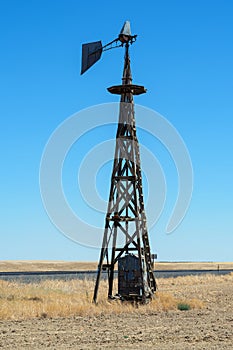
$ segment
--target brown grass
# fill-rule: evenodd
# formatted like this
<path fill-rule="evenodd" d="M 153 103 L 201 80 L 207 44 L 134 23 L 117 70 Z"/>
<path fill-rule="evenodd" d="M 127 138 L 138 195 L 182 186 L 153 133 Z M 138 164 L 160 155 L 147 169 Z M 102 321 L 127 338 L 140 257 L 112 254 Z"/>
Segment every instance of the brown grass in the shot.
<path fill-rule="evenodd" d="M 32 272 L 37 271 L 76 271 L 80 270 L 83 271 L 92 270 L 96 270 L 98 265 L 97 262 L 76 262 L 54 261 L 0 261 L 0 271 L 3 272 L 7 272 L 28 271 Z"/>
<path fill-rule="evenodd" d="M 34 271 L 75 271 L 79 270 L 83 271 L 90 270 L 96 270 L 98 263 L 96 262 L 76 262 L 54 261 L 0 261 L 0 272 Z M 216 270 L 219 268 L 220 270 L 225 269 L 233 269 L 233 262 L 155 262 L 155 270 L 185 270 L 183 269 L 192 270 Z"/>
<path fill-rule="evenodd" d="M 106 297 L 107 287 L 107 283 L 102 281 L 100 287 L 97 306 L 92 303 L 92 295 L 94 287 L 94 282 L 85 280 L 73 280 L 69 281 L 55 280 L 48 280 L 37 283 L 32 283 L 28 284 L 17 282 L 11 282 L 0 280 L 0 320 L 5 320 L 7 319 L 16 320 L 47 317 L 51 318 L 77 316 L 83 316 L 104 314 L 139 313 L 152 313 L 172 310 L 176 310 L 179 303 L 184 303 L 189 304 L 191 308 L 200 308 L 204 307 L 204 303 L 200 300 L 196 299 L 190 299 L 182 296 L 178 297 L 168 291 L 163 292 L 162 289 L 166 290 L 166 286 L 169 282 L 174 283 L 178 282 L 178 279 L 160 279 L 159 289 L 151 303 L 144 305 L 137 305 L 136 307 L 130 303 L 116 301 L 108 301 Z M 182 277 L 182 281 L 183 285 L 191 283 L 192 278 L 188 277 Z"/>

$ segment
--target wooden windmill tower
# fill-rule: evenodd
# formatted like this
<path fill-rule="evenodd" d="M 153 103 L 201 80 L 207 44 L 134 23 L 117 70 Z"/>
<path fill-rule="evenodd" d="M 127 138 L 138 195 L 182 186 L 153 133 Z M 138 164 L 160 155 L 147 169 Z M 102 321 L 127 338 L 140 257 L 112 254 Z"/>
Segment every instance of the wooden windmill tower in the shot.
<path fill-rule="evenodd" d="M 114 47 L 124 47 L 125 51 L 122 84 L 108 88 L 109 93 L 120 95 L 119 121 L 116 136 L 115 155 L 114 157 L 109 198 L 105 222 L 105 226 L 93 299 L 96 303 L 102 271 L 106 271 L 108 280 L 108 297 L 111 298 L 119 297 L 123 300 L 138 300 L 144 302 L 151 299 L 156 290 L 156 283 L 153 270 L 143 195 L 142 178 L 139 143 L 137 138 L 133 95 L 139 95 L 145 93 L 146 89 L 142 86 L 132 84 L 132 77 L 130 65 L 129 47 L 136 39 L 136 35 L 131 36 L 130 23 L 126 21 L 117 39 L 102 47 L 101 41 L 82 45 L 82 68 L 81 75 L 101 57 L 102 52 Z M 114 292 L 114 278 L 116 274 L 116 266 L 118 266 L 118 291 Z"/>

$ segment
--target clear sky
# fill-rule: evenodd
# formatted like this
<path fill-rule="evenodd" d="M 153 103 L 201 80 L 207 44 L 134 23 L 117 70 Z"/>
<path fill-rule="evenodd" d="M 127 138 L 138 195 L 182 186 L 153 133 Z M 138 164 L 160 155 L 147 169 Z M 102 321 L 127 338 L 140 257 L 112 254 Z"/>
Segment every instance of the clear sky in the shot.
<path fill-rule="evenodd" d="M 39 169 L 43 150 L 51 134 L 62 122 L 75 113 L 91 106 L 104 103 L 117 102 L 118 98 L 108 93 L 106 87 L 120 83 L 123 64 L 123 49 L 118 49 L 104 53 L 102 59 L 84 75 L 80 77 L 81 43 L 100 40 L 106 43 L 116 38 L 125 20 L 130 20 L 133 34 L 138 34 L 138 39 L 131 49 L 132 72 L 135 83 L 143 84 L 148 90 L 147 94 L 136 98 L 135 102 L 158 112 L 170 121 L 183 138 L 191 157 L 194 176 L 194 184 L 192 200 L 184 220 L 172 234 L 166 235 L 165 230 L 177 189 L 177 177 L 171 160 L 164 155 L 160 144 L 151 142 L 149 136 L 142 132 L 139 136 L 145 140 L 160 162 L 168 184 L 167 196 L 164 211 L 150 233 L 152 250 L 158 253 L 159 260 L 188 261 L 233 261 L 233 161 L 232 157 L 233 141 L 233 2 L 229 0 L 200 0 L 126 1 L 28 0 L 0 0 L 0 65 L 1 169 L 1 225 L 0 259 L 98 260 L 100 250 L 82 246 L 66 238 L 51 222 L 42 204 L 39 183 Z M 85 146 L 76 144 L 67 157 L 64 178 L 64 188 L 77 213 L 85 213 L 85 203 L 79 199 L 77 184 L 77 161 Z M 108 163 L 98 174 L 98 190 L 105 200 L 108 196 L 111 167 Z M 96 135 L 89 138 L 94 144 L 101 141 Z M 104 225 L 104 213 L 99 219 Z M 108 133 L 114 137 L 115 128 Z"/>

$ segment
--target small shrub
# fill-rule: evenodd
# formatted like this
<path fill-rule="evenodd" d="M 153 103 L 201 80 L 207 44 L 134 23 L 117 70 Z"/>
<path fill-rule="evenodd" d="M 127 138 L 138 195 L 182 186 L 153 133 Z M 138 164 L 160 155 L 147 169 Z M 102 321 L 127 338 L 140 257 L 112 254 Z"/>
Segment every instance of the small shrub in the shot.
<path fill-rule="evenodd" d="M 178 303 L 177 308 L 179 309 L 177 310 L 184 311 L 190 310 L 191 306 L 189 304 L 185 303 Z"/>

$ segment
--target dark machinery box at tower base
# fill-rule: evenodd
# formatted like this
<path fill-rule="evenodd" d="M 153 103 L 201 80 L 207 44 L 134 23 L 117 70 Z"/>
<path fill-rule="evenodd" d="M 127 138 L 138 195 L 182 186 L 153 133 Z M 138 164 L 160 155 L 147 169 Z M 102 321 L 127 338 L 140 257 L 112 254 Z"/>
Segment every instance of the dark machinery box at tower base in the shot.
<path fill-rule="evenodd" d="M 142 296 L 143 292 L 143 282 L 141 276 L 142 276 L 141 271 L 141 269 L 138 257 L 132 254 L 128 254 L 123 257 L 119 258 L 118 263 L 118 292 L 120 296 L 126 299 L 134 298 L 136 296 Z"/>

